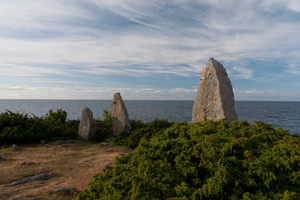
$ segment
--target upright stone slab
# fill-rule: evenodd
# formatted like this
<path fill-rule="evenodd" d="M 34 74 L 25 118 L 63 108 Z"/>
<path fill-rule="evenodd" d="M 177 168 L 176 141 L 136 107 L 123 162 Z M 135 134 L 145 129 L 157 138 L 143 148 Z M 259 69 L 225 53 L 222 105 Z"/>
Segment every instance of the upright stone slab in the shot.
<path fill-rule="evenodd" d="M 120 94 L 121 93 L 115 93 L 113 97 L 113 100 L 111 104 L 111 118 L 112 122 L 113 134 L 116 135 L 120 132 L 124 130 L 126 132 L 130 130 L 131 128 L 131 126 L 129 120 L 127 109 L 126 110 L 125 104 Z"/>
<path fill-rule="evenodd" d="M 91 110 L 88 108 L 86 107 L 82 109 L 82 113 L 80 122 L 78 130 L 78 139 L 81 139 L 88 140 L 94 137 L 96 132 L 96 127 L 95 122 L 93 118 L 93 114 Z"/>
<path fill-rule="evenodd" d="M 212 58 L 211 57 L 201 72 L 200 79 L 197 91 L 197 95 L 194 103 L 193 112 L 192 123 L 203 121 L 211 120 L 216 121 L 227 117 L 227 122 L 229 123 L 233 121 L 238 120 L 234 107 L 234 97 L 231 82 L 227 75 L 226 71 L 222 64 Z"/>

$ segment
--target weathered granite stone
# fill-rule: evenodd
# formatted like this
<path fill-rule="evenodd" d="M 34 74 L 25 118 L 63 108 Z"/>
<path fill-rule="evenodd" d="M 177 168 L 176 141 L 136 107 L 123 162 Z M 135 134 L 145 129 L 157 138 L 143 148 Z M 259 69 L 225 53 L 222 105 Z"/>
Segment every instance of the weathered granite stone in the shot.
<path fill-rule="evenodd" d="M 47 142 L 47 139 L 43 139 L 45 140 L 41 140 L 39 141 L 43 144 Z"/>
<path fill-rule="evenodd" d="M 115 164 L 111 162 L 107 162 L 109 163 L 106 163 L 106 165 L 110 165 Z"/>
<path fill-rule="evenodd" d="M 13 144 L 13 147 L 14 151 L 19 151 L 19 149 L 17 145 L 15 144 Z"/>
<path fill-rule="evenodd" d="M 126 132 L 130 130 L 131 129 L 131 125 L 130 124 L 127 110 L 125 106 L 125 104 L 120 94 L 121 93 L 115 93 L 111 105 L 111 116 L 113 132 L 113 135 L 117 135 L 119 132 L 124 131 Z"/>
<path fill-rule="evenodd" d="M 210 120 L 216 121 L 221 119 L 226 118 L 229 123 L 233 121 L 238 120 L 234 107 L 234 97 L 231 82 L 227 75 L 226 71 L 222 64 L 212 58 L 211 57 L 201 72 L 200 79 L 197 91 L 197 95 L 194 103 L 193 112 L 192 123 L 203 121 Z"/>
<path fill-rule="evenodd" d="M 59 193 L 63 193 L 68 195 L 73 193 L 77 191 L 76 190 L 75 188 L 51 188 L 50 190 L 53 192 Z"/>
<path fill-rule="evenodd" d="M 108 150 L 104 151 L 104 153 L 112 152 L 116 151 L 113 149 Z"/>
<path fill-rule="evenodd" d="M 61 141 L 57 141 L 58 144 L 69 144 L 73 143 L 73 140 L 65 140 L 67 141 L 62 140 Z M 49 147 L 50 147 L 50 146 L 49 145 Z"/>
<path fill-rule="evenodd" d="M 37 175 L 24 178 L 17 181 L 13 182 L 9 185 L 7 186 L 10 187 L 15 186 L 21 184 L 37 180 L 44 180 L 48 178 L 46 174 L 47 173 L 43 173 L 38 175 Z"/>
<path fill-rule="evenodd" d="M 16 197 L 10 200 L 39 200 L 39 198 L 31 197 L 26 197 L 18 196 Z"/>
<path fill-rule="evenodd" d="M 25 161 L 20 164 L 22 165 L 32 165 L 36 163 L 34 163 Z"/>
<path fill-rule="evenodd" d="M 93 114 L 91 110 L 88 108 L 86 107 L 82 109 L 82 113 L 80 122 L 78 130 L 78 138 L 81 139 L 87 140 L 92 139 L 95 135 L 96 131 L 96 127 L 95 122 L 93 118 Z"/>
<path fill-rule="evenodd" d="M 22 149 L 21 149 L 15 144 L 14 143 L 12 147 L 13 151 L 19 152 L 24 150 Z"/>

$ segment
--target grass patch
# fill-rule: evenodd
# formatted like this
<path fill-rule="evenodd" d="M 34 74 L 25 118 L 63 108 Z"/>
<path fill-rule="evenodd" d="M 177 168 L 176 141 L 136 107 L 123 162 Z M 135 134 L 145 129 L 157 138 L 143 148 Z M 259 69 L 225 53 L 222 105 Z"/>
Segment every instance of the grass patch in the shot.
<path fill-rule="evenodd" d="M 1 169 L 0 172 L 0 199 L 10 199 L 18 195 L 25 196 L 29 195 L 43 199 L 55 200 L 60 199 L 72 199 L 73 196 L 57 194 L 48 195 L 50 188 L 59 187 L 75 188 L 79 191 L 82 191 L 88 187 L 88 183 L 92 180 L 94 175 L 103 170 L 107 162 L 115 162 L 115 157 L 121 152 L 126 152 L 130 149 L 110 144 L 104 146 L 94 142 L 75 140 L 73 141 L 75 142 L 67 147 L 60 145 L 55 141 L 49 142 L 50 147 L 46 147 L 42 144 L 35 143 L 33 144 L 24 144 L 19 146 L 25 150 L 21 152 L 12 152 L 7 148 L 0 148 L 0 156 L 6 160 L 0 162 Z M 36 181 L 8 188 L 6 186 L 12 182 L 28 176 L 36 175 L 42 173 L 46 173 L 50 179 L 43 181 Z M 20 164 L 24 161 L 36 163 L 33 165 L 28 166 Z M 112 153 L 103 153 L 104 150 L 114 149 L 118 151 Z"/>

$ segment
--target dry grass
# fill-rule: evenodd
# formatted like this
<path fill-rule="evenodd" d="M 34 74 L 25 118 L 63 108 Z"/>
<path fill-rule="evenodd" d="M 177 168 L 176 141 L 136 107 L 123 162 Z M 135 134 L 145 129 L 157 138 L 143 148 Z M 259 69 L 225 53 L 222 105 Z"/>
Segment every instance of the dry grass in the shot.
<path fill-rule="evenodd" d="M 68 195 L 58 194 L 50 192 L 50 188 L 58 187 L 69 188 L 76 188 L 79 192 L 88 188 L 88 183 L 92 180 L 94 175 L 101 172 L 102 172 L 107 162 L 115 162 L 115 157 L 122 153 L 131 151 L 125 147 L 115 146 L 111 144 L 103 145 L 99 143 L 94 143 L 86 141 L 75 140 L 73 144 L 61 145 L 56 142 L 47 143 L 51 146 L 46 148 L 44 144 L 34 144 L 19 146 L 25 151 L 17 152 L 13 152 L 11 148 L 7 147 L 2 147 L 0 150 L 0 155 L 4 160 L 0 162 L 0 199 L 10 199 L 16 196 L 20 196 L 37 197 L 41 199 L 58 200 L 63 199 L 65 200 L 72 199 L 72 195 L 66 196 Z M 41 173 L 45 173 L 49 176 L 48 180 L 43 180 L 35 181 L 11 187 L 6 187 L 12 182 L 28 176 L 36 175 Z M 36 163 L 33 165 L 20 165 L 24 161 Z M 104 153 L 104 150 L 114 149 L 114 152 Z"/>

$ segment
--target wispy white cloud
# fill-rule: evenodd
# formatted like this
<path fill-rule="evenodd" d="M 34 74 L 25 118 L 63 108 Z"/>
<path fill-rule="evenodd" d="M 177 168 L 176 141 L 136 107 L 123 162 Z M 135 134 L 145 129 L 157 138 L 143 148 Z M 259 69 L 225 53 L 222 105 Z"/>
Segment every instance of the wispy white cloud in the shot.
<path fill-rule="evenodd" d="M 195 99 L 195 92 L 192 90 L 181 88 L 175 88 L 170 90 L 166 89 L 157 90 L 152 88 L 137 88 L 97 87 L 91 87 L 71 86 L 67 87 L 57 86 L 29 86 L 31 85 L 14 86 L 0 85 L 0 99 L 12 99 L 16 98 L 27 99 L 72 99 L 76 97 L 78 99 L 111 99 L 114 93 L 119 92 L 127 99 L 137 99 L 135 98 L 143 99 L 147 98 L 154 99 L 172 99 L 180 97 L 180 99 Z M 43 95 L 38 95 L 43 92 Z"/>
<path fill-rule="evenodd" d="M 233 66 L 234 67 L 230 68 L 231 69 L 226 71 L 228 71 L 230 75 L 234 76 L 235 78 L 244 79 L 251 79 L 253 76 L 253 72 L 254 74 L 253 70 L 247 68 L 242 66 Z"/>
<path fill-rule="evenodd" d="M 264 91 L 260 91 L 256 89 L 247 90 L 243 90 L 233 89 L 233 92 L 236 94 L 261 94 L 266 93 Z"/>
<path fill-rule="evenodd" d="M 288 68 L 285 70 L 284 71 L 290 74 L 295 75 L 299 75 L 300 73 L 300 65 L 298 64 L 289 64 L 284 67 Z"/>
<path fill-rule="evenodd" d="M 14 3 L 4 3 L 1 7 L 1 21 L 0 26 L 5 27 L 14 35 L 16 26 L 20 31 L 31 32 L 36 36 L 42 36 L 47 38 L 36 39 L 17 37 L 0 39 L 1 44 L 0 51 L 1 55 L 0 63 L 29 63 L 52 64 L 65 64 L 84 63 L 93 66 L 110 66 L 107 72 L 114 73 L 116 68 L 134 64 L 160 67 L 159 73 L 173 72 L 175 67 L 178 75 L 190 75 L 194 72 L 200 72 L 207 59 L 211 56 L 227 61 L 249 59 L 274 58 L 274 49 L 280 44 L 282 56 L 286 56 L 285 49 L 296 45 L 294 36 L 286 38 L 286 35 L 296 36 L 299 24 L 278 23 L 269 21 L 256 14 L 254 4 L 249 2 L 235 5 L 241 9 L 232 10 L 231 6 L 235 1 L 224 3 L 219 1 L 205 2 L 204 4 L 213 4 L 215 11 L 222 11 L 220 14 L 233 10 L 232 14 L 221 17 L 215 13 L 210 14 L 206 17 L 198 14 L 198 10 L 190 7 L 194 4 L 201 8 L 203 4 L 194 2 L 190 3 L 183 1 L 164 3 L 156 1 L 149 3 L 134 1 L 127 2 L 119 1 L 88 1 L 98 6 L 99 11 L 105 9 L 118 16 L 117 21 L 124 18 L 129 22 L 138 22 L 141 26 L 134 26 L 136 32 L 123 28 L 123 33 L 112 32 L 111 28 L 104 29 L 91 25 L 85 25 L 84 22 L 91 23 L 99 17 L 95 13 L 75 2 L 69 1 L 40 2 L 30 1 L 32 6 L 26 6 L 27 2 L 18 1 Z M 170 14 L 177 18 L 195 23 L 193 26 L 188 26 L 183 30 L 176 21 L 171 20 L 162 12 L 154 13 L 153 9 L 168 8 L 173 5 L 178 6 L 177 10 L 171 10 Z M 131 73 L 152 73 L 157 70 L 140 69 Z M 48 31 L 52 34 L 58 33 L 58 37 L 53 37 L 41 34 L 42 31 Z M 189 67 L 181 68 L 177 66 L 181 63 L 188 63 Z M 162 30 L 156 30 L 162 25 L 168 25 Z M 188 31 L 192 35 L 185 35 L 183 31 Z M 190 17 L 184 15 L 189 11 Z M 264 5 L 271 5 L 270 1 Z M 172 34 L 175 30 L 179 34 Z M 286 5 L 292 5 L 294 1 Z M 103 23 L 100 16 L 100 24 Z"/>
<path fill-rule="evenodd" d="M 300 97 L 300 90 L 282 89 L 275 89 L 259 90 L 255 89 L 247 90 L 243 90 L 233 89 L 234 91 L 235 100 L 239 101 L 240 100 L 247 100 L 266 101 L 299 101 Z"/>
<path fill-rule="evenodd" d="M 79 82 L 69 80 L 65 77 L 81 77 L 87 79 L 91 76 L 121 76 L 144 77 L 162 76 L 164 80 L 174 80 L 173 77 L 199 77 L 201 71 L 208 59 L 213 57 L 221 62 L 234 79 L 262 80 L 271 84 L 282 77 L 263 75 L 279 66 L 283 70 L 276 70 L 283 74 L 300 76 L 299 68 L 300 56 L 299 49 L 300 39 L 299 35 L 300 25 L 299 17 L 300 5 L 298 0 L 224 1 L 220 0 L 188 1 L 184 0 L 168 1 L 145 1 L 133 0 L 129 1 L 115 0 L 106 1 L 102 0 L 88 0 L 70 1 L 49 0 L 37 1 L 31 0 L 25 1 L 17 0 L 0 2 L 0 75 L 10 77 L 34 77 L 31 83 L 40 79 L 44 83 L 62 83 L 74 85 Z M 195 89 L 176 88 L 160 86 L 161 88 L 149 86 L 143 86 L 144 90 L 130 90 L 131 93 L 139 94 L 144 92 L 150 95 L 169 93 L 169 95 L 195 93 Z M 248 63 L 259 62 L 263 64 L 274 63 L 274 65 L 264 66 L 260 69 Z M 253 91 L 250 85 L 243 89 L 251 95 L 261 90 Z M 48 74 L 50 78 L 42 80 Z M 89 89 L 81 92 L 95 91 Z"/>
<path fill-rule="evenodd" d="M 57 67 L 49 67 L 38 66 L 40 67 L 27 65 L 17 64 L 0 64 L 0 75 L 11 76 L 40 76 L 46 74 L 50 74 L 69 75 L 73 75 L 66 71 L 68 71 L 69 70 L 60 69 Z"/>
<path fill-rule="evenodd" d="M 194 90 L 182 88 L 173 88 L 175 89 L 171 89 L 170 88 L 169 93 L 186 93 L 191 92 Z"/>

